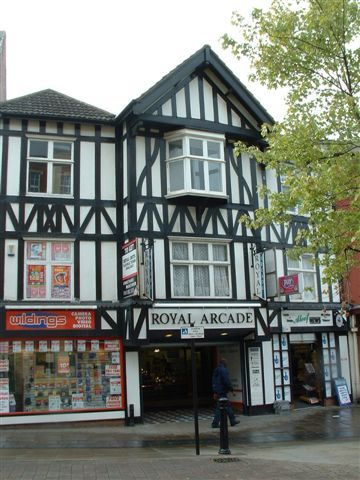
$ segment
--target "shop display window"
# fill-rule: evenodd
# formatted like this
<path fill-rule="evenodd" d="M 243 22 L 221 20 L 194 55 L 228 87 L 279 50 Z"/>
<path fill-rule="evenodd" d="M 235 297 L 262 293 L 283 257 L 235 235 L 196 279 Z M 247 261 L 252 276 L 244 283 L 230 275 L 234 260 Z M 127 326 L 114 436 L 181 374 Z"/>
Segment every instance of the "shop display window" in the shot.
<path fill-rule="evenodd" d="M 124 409 L 122 346 L 120 340 L 110 339 L 44 339 L 40 340 L 14 340 L 0 342 L 0 414 L 24 413 L 28 414 L 118 409 Z"/>

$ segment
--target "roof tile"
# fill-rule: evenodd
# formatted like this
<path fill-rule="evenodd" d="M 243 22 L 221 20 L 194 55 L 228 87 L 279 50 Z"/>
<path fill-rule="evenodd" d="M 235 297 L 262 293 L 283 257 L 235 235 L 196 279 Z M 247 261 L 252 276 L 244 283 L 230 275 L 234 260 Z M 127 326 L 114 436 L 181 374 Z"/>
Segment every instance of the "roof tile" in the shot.
<path fill-rule="evenodd" d="M 93 106 L 58 92 L 51 89 L 47 89 L 0 103 L 0 115 L 26 116 L 44 118 L 78 120 L 104 122 L 106 123 L 111 122 L 115 119 L 115 115 L 106 111 Z"/>

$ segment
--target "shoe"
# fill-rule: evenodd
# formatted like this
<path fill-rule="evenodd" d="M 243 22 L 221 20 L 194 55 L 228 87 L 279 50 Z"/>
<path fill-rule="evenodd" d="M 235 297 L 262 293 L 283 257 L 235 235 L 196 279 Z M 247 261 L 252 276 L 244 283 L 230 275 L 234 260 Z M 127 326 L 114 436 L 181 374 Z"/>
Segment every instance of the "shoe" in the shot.
<path fill-rule="evenodd" d="M 220 426 L 215 424 L 212 424 L 211 427 L 214 428 L 220 428 Z"/>
<path fill-rule="evenodd" d="M 240 423 L 241 422 L 237 420 L 232 423 L 231 422 L 231 426 L 234 426 Z"/>

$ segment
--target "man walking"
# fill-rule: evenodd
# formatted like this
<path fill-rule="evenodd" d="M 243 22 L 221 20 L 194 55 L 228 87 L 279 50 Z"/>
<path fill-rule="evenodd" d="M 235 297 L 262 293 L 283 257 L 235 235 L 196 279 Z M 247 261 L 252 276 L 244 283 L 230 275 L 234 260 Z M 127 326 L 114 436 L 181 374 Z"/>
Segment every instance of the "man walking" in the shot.
<path fill-rule="evenodd" d="M 213 373 L 212 381 L 212 385 L 214 396 L 217 400 L 215 412 L 214 417 L 212 423 L 212 428 L 219 428 L 220 416 L 220 404 L 219 400 L 222 399 L 227 398 L 227 394 L 229 391 L 233 392 L 233 387 L 229 377 L 229 372 L 227 368 L 227 362 L 224 358 L 220 360 L 219 365 L 215 369 Z M 227 400 L 225 403 L 225 409 L 230 421 L 230 425 L 233 426 L 240 423 L 238 420 L 236 420 L 234 412 L 229 402 Z"/>

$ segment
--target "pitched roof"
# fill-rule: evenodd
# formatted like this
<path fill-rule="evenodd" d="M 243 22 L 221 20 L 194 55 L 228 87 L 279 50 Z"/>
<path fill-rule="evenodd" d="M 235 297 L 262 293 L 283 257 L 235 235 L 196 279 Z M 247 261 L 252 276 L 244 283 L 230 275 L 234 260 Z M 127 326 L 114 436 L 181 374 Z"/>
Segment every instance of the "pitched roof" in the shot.
<path fill-rule="evenodd" d="M 110 123 L 115 119 L 115 115 L 106 111 L 93 106 L 68 96 L 51 89 L 47 89 L 0 103 L 0 116 L 21 116 L 52 119 L 55 120 L 73 120 L 89 122 L 94 121 L 104 123 Z"/>
<path fill-rule="evenodd" d="M 161 96 L 165 95 L 182 80 L 196 71 L 210 67 L 228 87 L 231 92 L 235 95 L 260 123 L 276 123 L 273 118 L 246 87 L 216 54 L 208 44 L 204 46 L 172 70 L 159 81 L 139 97 L 131 102 L 119 115 L 118 119 L 130 113 L 140 115 L 150 109 L 152 104 L 156 102 Z"/>

